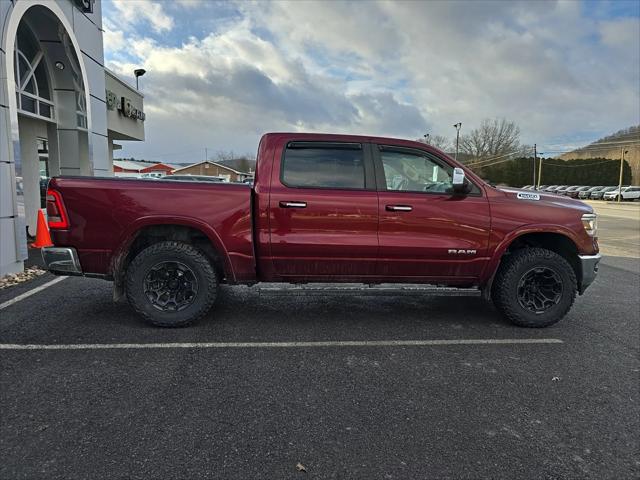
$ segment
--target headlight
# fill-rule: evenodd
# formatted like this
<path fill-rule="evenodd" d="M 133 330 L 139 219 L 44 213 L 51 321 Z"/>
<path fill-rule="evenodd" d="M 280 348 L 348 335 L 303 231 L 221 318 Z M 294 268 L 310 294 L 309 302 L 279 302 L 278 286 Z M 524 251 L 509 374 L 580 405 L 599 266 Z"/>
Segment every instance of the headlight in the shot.
<path fill-rule="evenodd" d="M 588 235 L 592 236 L 592 237 L 596 236 L 597 230 L 597 214 L 584 214 L 582 217 L 582 223 L 584 228 Z"/>

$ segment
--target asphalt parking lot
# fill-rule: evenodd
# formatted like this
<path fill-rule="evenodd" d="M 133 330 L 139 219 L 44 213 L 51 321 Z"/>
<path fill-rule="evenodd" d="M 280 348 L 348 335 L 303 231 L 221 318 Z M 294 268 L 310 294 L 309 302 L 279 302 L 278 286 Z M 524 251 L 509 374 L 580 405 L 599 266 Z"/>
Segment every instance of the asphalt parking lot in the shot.
<path fill-rule="evenodd" d="M 477 296 L 433 296 L 423 292 L 381 292 L 367 289 L 333 292 L 225 287 L 210 317 L 190 328 L 174 330 L 153 329 L 140 322 L 126 304 L 112 302 L 109 282 L 70 277 L 0 311 L 0 479 L 39 478 L 515 478 L 637 478 L 640 474 L 640 397 L 639 393 L 640 283 L 638 245 L 640 215 L 627 209 L 600 214 L 601 249 L 610 255 L 603 263 L 597 280 L 563 321 L 548 329 L 532 330 L 510 326 Z M 0 290 L 0 305 L 53 279 L 48 275 L 26 284 Z M 299 462 L 307 472 L 295 469 Z"/>

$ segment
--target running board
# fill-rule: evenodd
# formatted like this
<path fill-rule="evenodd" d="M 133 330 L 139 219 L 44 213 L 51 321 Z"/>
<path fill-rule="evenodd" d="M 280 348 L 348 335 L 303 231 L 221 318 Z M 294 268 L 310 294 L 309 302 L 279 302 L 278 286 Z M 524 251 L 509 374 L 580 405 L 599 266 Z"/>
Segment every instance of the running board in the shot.
<path fill-rule="evenodd" d="M 390 296 L 413 295 L 446 296 L 481 296 L 481 290 L 476 287 L 468 288 L 442 287 L 430 285 L 376 285 L 370 286 L 363 284 L 286 284 L 278 283 L 270 284 L 260 284 L 256 286 L 260 295 L 264 294 L 269 295 L 325 295 L 346 294 L 364 296 L 379 296 L 383 295 Z"/>

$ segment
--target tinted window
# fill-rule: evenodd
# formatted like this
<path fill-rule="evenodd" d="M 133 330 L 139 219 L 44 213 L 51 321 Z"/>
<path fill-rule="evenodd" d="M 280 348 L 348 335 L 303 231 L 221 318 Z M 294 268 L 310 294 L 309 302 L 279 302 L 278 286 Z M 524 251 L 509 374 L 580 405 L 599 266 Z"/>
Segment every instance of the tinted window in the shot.
<path fill-rule="evenodd" d="M 365 185 L 364 158 L 362 149 L 332 147 L 328 148 L 316 147 L 287 148 L 283 159 L 282 178 L 284 184 L 294 187 L 364 189 Z"/>
<path fill-rule="evenodd" d="M 435 161 L 428 156 L 402 152 L 386 151 L 382 150 L 381 157 L 384 170 L 387 190 L 421 192 L 436 192 L 441 193 L 451 191 L 452 185 L 452 167 L 448 165 L 443 165 Z"/>

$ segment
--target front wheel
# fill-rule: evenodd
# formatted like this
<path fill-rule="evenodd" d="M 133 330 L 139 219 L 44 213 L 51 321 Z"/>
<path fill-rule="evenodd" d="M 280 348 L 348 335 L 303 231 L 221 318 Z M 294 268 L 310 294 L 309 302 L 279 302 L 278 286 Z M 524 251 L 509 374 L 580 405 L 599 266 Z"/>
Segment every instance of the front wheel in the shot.
<path fill-rule="evenodd" d="M 549 326 L 556 323 L 566 315 L 574 302 L 577 291 L 577 283 L 575 273 L 570 264 L 560 255 L 552 251 L 541 248 L 526 248 L 513 252 L 504 259 L 498 271 L 492 287 L 492 299 L 498 310 L 509 320 L 517 326 L 538 328 Z"/>
<path fill-rule="evenodd" d="M 180 327 L 189 325 L 202 317 L 209 311 L 215 300 L 218 284 L 216 273 L 208 258 L 199 250 L 188 244 L 172 241 L 164 241 L 150 246 L 142 251 L 133 259 L 126 272 L 126 292 L 129 303 L 147 322 L 155 326 L 170 327 Z"/>

